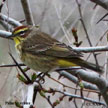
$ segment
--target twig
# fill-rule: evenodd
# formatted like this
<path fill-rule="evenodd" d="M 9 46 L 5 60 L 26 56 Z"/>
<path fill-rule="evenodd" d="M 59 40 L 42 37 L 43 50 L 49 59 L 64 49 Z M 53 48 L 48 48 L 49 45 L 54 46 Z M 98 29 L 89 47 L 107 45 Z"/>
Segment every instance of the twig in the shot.
<path fill-rule="evenodd" d="M 35 85 L 34 89 L 33 100 L 33 105 L 35 103 L 36 97 L 38 90 L 37 89 L 37 85 Z"/>
<path fill-rule="evenodd" d="M 101 21 L 107 16 L 108 16 L 108 13 L 106 13 L 103 17 L 98 20 L 100 21 L 97 21 L 96 25 L 97 24 Z"/>
<path fill-rule="evenodd" d="M 76 18 L 72 24 L 71 23 L 73 18 L 72 17 L 73 11 L 71 10 L 64 20 L 62 22 L 63 25 L 66 25 L 66 28 L 69 29 L 69 33 L 71 31 L 74 26 L 79 20 L 79 18 Z M 58 27 L 57 29 L 52 36 L 55 36 L 53 37 L 61 35 L 62 30 L 63 31 L 61 27 Z M 64 35 L 61 39 L 61 41 L 65 38 Z M 69 22 L 68 24 L 66 23 Z"/>
<path fill-rule="evenodd" d="M 18 65 L 15 64 L 11 64 L 7 65 L 0 65 L 0 67 L 14 67 Z M 22 63 L 18 63 L 19 66 L 27 66 Z"/>
<path fill-rule="evenodd" d="M 79 0 L 76 0 L 76 4 L 77 3 L 80 16 L 81 17 L 80 20 L 83 26 L 86 36 L 90 46 L 92 47 L 93 46 L 89 37 L 85 24 L 83 20 L 82 11 L 81 10 L 81 6 L 79 2 L 77 1 Z M 96 55 L 97 54 L 93 53 L 94 58 L 97 65 L 98 66 L 99 66 L 97 58 L 96 59 Z"/>
<path fill-rule="evenodd" d="M 99 5 L 105 9 L 108 10 L 108 0 L 89 0 Z"/>
<path fill-rule="evenodd" d="M 56 93 L 57 92 L 63 94 L 64 96 L 68 96 L 73 98 L 82 99 L 86 101 L 93 102 L 93 103 L 97 103 L 97 104 L 106 106 L 106 104 L 102 102 L 97 101 L 86 97 L 84 97 L 77 95 L 66 92 L 56 89 L 50 88 L 50 90 L 43 89 L 43 91 L 45 91 L 47 93 Z"/>
<path fill-rule="evenodd" d="M 66 96 L 69 96 L 73 98 L 82 99 L 90 102 L 99 104 L 100 105 L 106 106 L 105 103 L 101 102 L 88 98 L 79 96 L 80 95 L 69 94 L 71 93 L 64 92 L 57 90 L 59 91 L 55 91 L 63 94 Z"/>
<path fill-rule="evenodd" d="M 84 99 L 84 103 L 83 101 L 81 108 L 83 108 L 83 106 L 84 106 L 86 101 Z M 91 92 L 88 92 L 86 97 L 88 97 L 90 93 Z"/>
<path fill-rule="evenodd" d="M 108 70 L 108 52 L 106 52 L 105 55 L 106 55 L 105 58 L 105 66 L 104 66 L 106 78 L 107 80 Z M 108 42 L 107 45 L 108 47 Z"/>
<path fill-rule="evenodd" d="M 51 102 L 50 100 L 50 96 L 46 97 L 45 95 L 45 98 L 51 106 L 53 108 L 55 108 Z"/>
<path fill-rule="evenodd" d="M 99 41 L 94 45 L 97 46 L 98 46 L 99 42 L 102 41 L 102 40 L 108 31 L 108 30 L 106 30 L 103 35 L 99 38 Z M 88 60 L 88 59 L 91 55 L 91 53 L 90 53 L 87 58 L 86 60 Z"/>
<path fill-rule="evenodd" d="M 2 2 L 0 6 L 0 13 L 1 11 L 6 0 L 2 0 Z"/>
<path fill-rule="evenodd" d="M 54 3 L 54 7 L 56 11 L 59 21 L 61 27 L 65 35 L 65 36 L 70 44 L 72 43 L 69 38 L 69 33 L 66 31 L 62 21 L 61 22 L 61 17 L 57 9 L 55 2 Z"/>
<path fill-rule="evenodd" d="M 44 7 L 42 8 L 44 8 L 40 18 L 39 24 L 40 23 L 39 25 L 40 29 L 41 29 L 45 16 L 48 9 L 50 5 L 49 2 L 52 2 L 49 0 L 45 0 L 44 5 Z"/>
<path fill-rule="evenodd" d="M 108 46 L 98 46 L 96 47 L 73 47 L 73 50 L 80 52 L 88 53 L 93 52 L 97 52 L 108 51 Z"/>
<path fill-rule="evenodd" d="M 0 20 L 0 24 L 4 27 L 7 32 L 9 30 L 12 31 L 12 27 L 8 24 L 7 23 L 7 22 Z"/>
<path fill-rule="evenodd" d="M 25 77 L 28 81 L 29 83 L 33 83 L 32 82 L 30 79 L 22 69 L 19 65 L 14 58 L 10 52 L 9 54 L 13 60 L 20 70 Z"/>
<path fill-rule="evenodd" d="M 30 7 L 30 5 L 29 0 L 21 0 L 21 2 L 24 12 L 26 20 L 28 25 L 34 25 L 34 23 L 32 13 Z"/>
<path fill-rule="evenodd" d="M 76 108 L 78 108 L 76 100 L 76 98 L 74 98 L 73 102 Z M 77 89 L 78 85 L 76 84 L 75 94 L 74 92 L 75 96 L 77 93 Z M 72 96 L 71 98 L 73 98 Z"/>

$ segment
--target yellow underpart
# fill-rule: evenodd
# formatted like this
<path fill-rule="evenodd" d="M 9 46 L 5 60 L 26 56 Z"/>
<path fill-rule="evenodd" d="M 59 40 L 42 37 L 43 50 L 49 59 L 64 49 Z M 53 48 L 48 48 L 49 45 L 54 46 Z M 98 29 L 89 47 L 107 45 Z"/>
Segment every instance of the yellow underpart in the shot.
<path fill-rule="evenodd" d="M 63 67 L 68 67 L 75 66 L 79 66 L 76 64 L 66 60 L 61 59 L 57 61 L 60 66 Z"/>
<path fill-rule="evenodd" d="M 20 29 L 15 31 L 14 34 L 18 34 L 19 32 L 28 30 L 28 28 L 24 27 L 26 28 Z"/>

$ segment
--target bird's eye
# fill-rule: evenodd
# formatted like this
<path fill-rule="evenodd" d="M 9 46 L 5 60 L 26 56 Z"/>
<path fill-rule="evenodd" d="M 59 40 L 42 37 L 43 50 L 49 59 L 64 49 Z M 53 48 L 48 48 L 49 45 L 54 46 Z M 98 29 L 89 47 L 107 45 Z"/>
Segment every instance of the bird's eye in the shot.
<path fill-rule="evenodd" d="M 25 31 L 22 31 L 19 33 L 21 36 L 25 34 Z"/>
<path fill-rule="evenodd" d="M 23 30 L 19 32 L 14 35 L 14 36 L 17 35 L 15 36 L 25 37 L 25 33 L 26 34 L 28 30 Z"/>

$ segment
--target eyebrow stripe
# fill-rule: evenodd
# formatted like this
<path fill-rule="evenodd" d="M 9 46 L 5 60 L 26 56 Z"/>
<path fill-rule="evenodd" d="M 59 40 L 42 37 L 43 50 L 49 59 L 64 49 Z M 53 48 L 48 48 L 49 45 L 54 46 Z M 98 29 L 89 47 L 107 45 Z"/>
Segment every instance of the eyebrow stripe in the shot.
<path fill-rule="evenodd" d="M 27 28 L 24 28 L 20 29 L 14 32 L 14 36 L 15 35 L 21 32 L 22 31 L 27 31 L 29 29 Z"/>

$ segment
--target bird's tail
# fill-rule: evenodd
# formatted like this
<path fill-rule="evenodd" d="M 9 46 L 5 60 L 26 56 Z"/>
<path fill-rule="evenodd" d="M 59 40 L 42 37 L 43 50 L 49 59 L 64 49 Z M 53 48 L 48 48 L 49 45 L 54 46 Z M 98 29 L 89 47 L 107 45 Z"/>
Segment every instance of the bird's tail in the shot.
<path fill-rule="evenodd" d="M 102 74 L 104 72 L 102 67 L 101 66 L 97 66 L 97 65 L 83 60 L 79 58 L 73 58 L 69 59 L 68 60 L 66 59 L 58 60 L 60 67 L 67 67 L 80 66 L 84 68 L 85 68 L 98 72 L 96 73 Z"/>
<path fill-rule="evenodd" d="M 96 64 L 88 62 L 78 58 L 78 62 L 76 59 L 76 64 L 82 67 L 95 71 L 101 74 L 104 72 L 102 67 L 101 66 L 97 66 Z"/>

